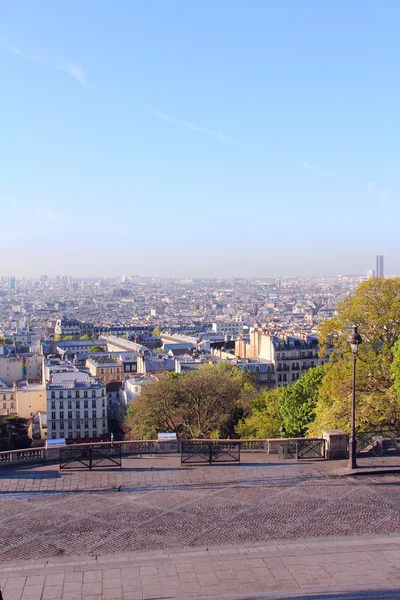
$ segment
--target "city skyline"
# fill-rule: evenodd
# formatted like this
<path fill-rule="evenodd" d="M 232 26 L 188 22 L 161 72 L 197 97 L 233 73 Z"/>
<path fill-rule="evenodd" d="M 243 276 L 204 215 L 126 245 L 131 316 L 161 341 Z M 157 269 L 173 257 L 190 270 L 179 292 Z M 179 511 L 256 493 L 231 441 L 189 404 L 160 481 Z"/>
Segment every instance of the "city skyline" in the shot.
<path fill-rule="evenodd" d="M 239 2 L 205 0 L 201 5 L 168 1 L 157 6 L 121 0 L 119 12 L 90 0 L 82 6 L 40 0 L 34 5 L 24 2 L 4 6 L 0 31 L 0 74 L 8 89 L 0 97 L 3 122 L 0 156 L 0 202 L 6 258 L 2 260 L 2 272 L 15 276 L 67 272 L 82 276 L 135 272 L 152 276 L 200 277 L 307 276 L 365 273 L 377 252 L 385 256 L 385 272 L 400 273 L 397 225 L 400 215 L 397 134 L 397 100 L 400 89 L 395 74 L 400 43 L 397 33 L 400 6 L 390 0 L 383 9 L 372 1 L 323 5 L 316 1 L 276 5 L 255 0 L 249 9 Z"/>

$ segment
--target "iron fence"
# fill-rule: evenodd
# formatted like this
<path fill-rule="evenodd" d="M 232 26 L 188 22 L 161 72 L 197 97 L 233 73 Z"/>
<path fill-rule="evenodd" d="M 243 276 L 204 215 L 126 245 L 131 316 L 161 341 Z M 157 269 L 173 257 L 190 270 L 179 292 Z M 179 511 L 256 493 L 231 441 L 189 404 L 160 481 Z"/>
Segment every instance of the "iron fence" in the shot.
<path fill-rule="evenodd" d="M 106 447 L 98 446 L 84 446 L 72 448 L 60 448 L 60 470 L 65 470 L 86 469 L 91 470 L 97 467 L 122 467 L 122 461 L 121 444 L 114 444 Z"/>
<path fill-rule="evenodd" d="M 181 446 L 181 464 L 206 464 L 234 462 L 239 463 L 240 461 L 240 450 L 241 444 L 239 441 L 225 442 L 221 442 L 217 441 L 213 442 L 190 442 L 182 441 Z"/>

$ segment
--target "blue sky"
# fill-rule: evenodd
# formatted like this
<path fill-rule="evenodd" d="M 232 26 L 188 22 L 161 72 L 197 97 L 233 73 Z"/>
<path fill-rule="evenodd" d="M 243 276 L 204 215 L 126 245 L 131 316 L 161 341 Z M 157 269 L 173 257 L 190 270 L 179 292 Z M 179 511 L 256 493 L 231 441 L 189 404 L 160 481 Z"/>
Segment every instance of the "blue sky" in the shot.
<path fill-rule="evenodd" d="M 306 1 L 231 0 L 171 1 L 15 1 L 3 3 L 0 12 L 0 198 L 3 246 L 0 274 L 33 275 L 41 274 L 108 275 L 127 273 L 161 276 L 277 276 L 361 273 L 373 266 L 375 254 L 385 254 L 386 273 L 400 273 L 399 132 L 399 35 L 400 4 L 396 1 Z"/>

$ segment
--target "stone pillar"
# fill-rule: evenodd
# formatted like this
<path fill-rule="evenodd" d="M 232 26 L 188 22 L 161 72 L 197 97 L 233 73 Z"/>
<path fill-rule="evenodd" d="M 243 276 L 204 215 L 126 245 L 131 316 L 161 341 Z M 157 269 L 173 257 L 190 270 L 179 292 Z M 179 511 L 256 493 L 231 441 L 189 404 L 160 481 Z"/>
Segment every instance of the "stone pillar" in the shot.
<path fill-rule="evenodd" d="M 345 431 L 341 430 L 326 430 L 322 431 L 322 435 L 326 442 L 326 456 L 327 460 L 337 460 L 344 459 L 348 458 L 348 444 L 349 436 Z"/>

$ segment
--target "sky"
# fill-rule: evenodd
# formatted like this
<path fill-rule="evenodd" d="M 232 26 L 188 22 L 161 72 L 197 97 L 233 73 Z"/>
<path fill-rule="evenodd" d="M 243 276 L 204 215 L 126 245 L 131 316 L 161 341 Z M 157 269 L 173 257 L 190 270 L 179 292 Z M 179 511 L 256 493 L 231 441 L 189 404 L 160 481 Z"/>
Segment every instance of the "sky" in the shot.
<path fill-rule="evenodd" d="M 0 4 L 0 214 L 1 232 L 0 275 L 28 276 L 70 274 L 74 276 L 136 274 L 146 276 L 208 277 L 305 276 L 364 273 L 374 267 L 375 255 L 384 254 L 386 274 L 400 274 L 399 66 L 400 59 L 399 0 L 326 0 L 217 0 L 114 0 L 22 0 L 6 0 Z"/>

